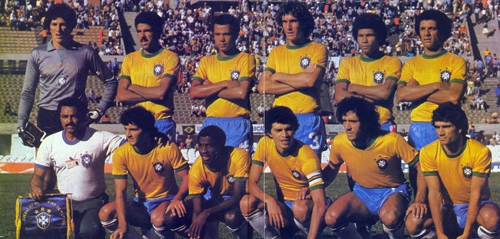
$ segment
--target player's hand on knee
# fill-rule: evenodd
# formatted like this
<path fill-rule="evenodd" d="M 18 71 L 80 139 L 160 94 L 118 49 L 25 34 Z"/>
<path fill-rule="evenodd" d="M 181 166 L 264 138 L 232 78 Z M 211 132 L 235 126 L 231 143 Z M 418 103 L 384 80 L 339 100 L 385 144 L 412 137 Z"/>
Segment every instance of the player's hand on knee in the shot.
<path fill-rule="evenodd" d="M 310 199 L 311 197 L 310 192 L 308 187 L 305 187 L 301 189 L 297 192 L 296 196 L 296 200 L 301 200 Z"/>
<path fill-rule="evenodd" d="M 284 228 L 284 221 L 283 214 L 280 207 L 279 206 L 275 200 L 269 200 L 269 202 L 266 202 L 267 212 L 269 217 L 270 225 L 278 228 Z"/>
<path fill-rule="evenodd" d="M 412 216 L 415 218 L 423 218 L 428 212 L 428 208 L 427 204 L 423 203 L 416 202 L 409 206 L 409 207 L 406 212 L 406 217 L 411 216 Z"/>
<path fill-rule="evenodd" d="M 201 238 L 202 232 L 209 215 L 206 211 L 204 211 L 201 213 L 193 220 L 189 229 L 189 234 L 188 234 L 191 239 L 197 239 Z"/>
<path fill-rule="evenodd" d="M 182 200 L 173 199 L 170 203 L 165 211 L 165 214 L 169 213 L 171 211 L 173 216 L 184 217 L 186 213 L 186 209 Z"/>

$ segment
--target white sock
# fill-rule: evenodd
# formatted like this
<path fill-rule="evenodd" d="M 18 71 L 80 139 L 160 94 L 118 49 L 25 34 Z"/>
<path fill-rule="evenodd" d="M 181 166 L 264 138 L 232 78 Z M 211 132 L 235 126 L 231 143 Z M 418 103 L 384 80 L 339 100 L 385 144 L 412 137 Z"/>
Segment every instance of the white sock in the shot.
<path fill-rule="evenodd" d="M 244 221 L 238 228 L 234 229 L 229 227 L 229 226 L 227 227 L 232 233 L 236 238 L 241 239 L 245 239 L 252 238 L 253 231 L 253 229 L 248 227 L 249 223 L 246 221 Z M 251 229 L 252 231 L 250 231 Z"/>
<path fill-rule="evenodd" d="M 153 228 L 156 235 L 161 239 L 168 238 L 172 238 L 174 237 L 174 233 L 170 230 L 166 230 L 165 226 L 157 227 L 156 228 L 153 224 Z"/>
<path fill-rule="evenodd" d="M 492 232 L 481 226 L 478 227 L 477 233 L 480 239 L 496 239 L 500 238 L 500 230 L 495 232 Z"/>
<path fill-rule="evenodd" d="M 390 239 L 397 239 L 404 238 L 404 223 L 403 221 L 394 228 L 392 229 L 387 228 L 384 224 L 383 227 L 385 234 L 386 232 Z"/>
<path fill-rule="evenodd" d="M 309 230 L 308 226 L 310 225 L 305 226 L 307 225 L 304 225 L 294 218 L 294 221 L 297 227 L 307 235 L 308 235 L 308 230 Z"/>
<path fill-rule="evenodd" d="M 344 225 L 340 227 L 332 229 L 334 233 L 338 235 L 340 238 L 351 239 L 363 239 L 356 229 L 356 228 L 354 225 L 354 223 L 349 223 L 346 225 Z"/>
<path fill-rule="evenodd" d="M 430 239 L 437 238 L 437 236 L 435 232 L 435 228 L 433 227 L 431 228 L 429 228 L 425 229 L 418 233 L 413 235 L 409 235 L 414 239 Z"/>
<path fill-rule="evenodd" d="M 102 226 L 104 227 L 107 232 L 111 234 L 117 229 L 118 225 L 118 220 L 115 218 L 110 221 L 106 221 L 106 222 L 101 221 Z"/>
<path fill-rule="evenodd" d="M 271 239 L 277 237 L 279 237 L 278 233 L 271 227 L 267 217 L 264 213 L 263 210 L 258 210 L 251 213 L 247 216 L 244 216 L 245 218 L 253 228 L 255 230 L 263 237 L 266 239 Z"/>

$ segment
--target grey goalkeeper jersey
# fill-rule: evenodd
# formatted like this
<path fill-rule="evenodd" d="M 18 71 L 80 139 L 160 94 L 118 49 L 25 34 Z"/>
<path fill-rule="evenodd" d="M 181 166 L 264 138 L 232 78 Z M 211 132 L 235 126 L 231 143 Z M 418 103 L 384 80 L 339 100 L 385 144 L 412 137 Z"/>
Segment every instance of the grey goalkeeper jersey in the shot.
<path fill-rule="evenodd" d="M 104 111 L 111 106 L 116 94 L 117 85 L 117 81 L 95 50 L 89 46 L 74 42 L 71 48 L 55 49 L 51 42 L 37 47 L 32 50 L 30 57 L 28 61 L 18 114 L 18 126 L 24 126 L 28 119 L 34 103 L 36 89 L 39 84 L 40 92 L 38 107 L 53 111 L 57 110 L 58 103 L 63 99 L 69 97 L 76 97 L 86 101 L 85 90 L 89 70 L 93 72 L 103 81 L 105 88 L 102 99 L 97 107 Z"/>

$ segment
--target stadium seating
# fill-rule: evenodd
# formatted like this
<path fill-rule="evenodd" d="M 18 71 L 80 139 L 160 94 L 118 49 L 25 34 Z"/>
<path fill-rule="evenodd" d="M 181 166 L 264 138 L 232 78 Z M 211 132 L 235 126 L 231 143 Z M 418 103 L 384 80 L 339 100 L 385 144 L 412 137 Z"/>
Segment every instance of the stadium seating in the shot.
<path fill-rule="evenodd" d="M 38 45 L 36 38 L 36 31 L 11 31 L 9 27 L 0 27 L 0 30 L 2 37 L 0 37 L 0 54 L 4 53 L 25 54 L 30 53 L 32 49 Z"/>

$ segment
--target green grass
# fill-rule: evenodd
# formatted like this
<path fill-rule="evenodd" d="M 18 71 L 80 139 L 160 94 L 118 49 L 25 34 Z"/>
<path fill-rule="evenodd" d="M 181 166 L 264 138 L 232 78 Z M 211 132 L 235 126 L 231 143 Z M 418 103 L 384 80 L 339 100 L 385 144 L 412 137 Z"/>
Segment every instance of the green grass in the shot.
<path fill-rule="evenodd" d="M 0 174 L 0 238 L 6 238 L 8 239 L 15 238 L 15 227 L 14 223 L 15 217 L 15 204 L 16 198 L 20 195 L 27 196 L 30 191 L 30 187 L 29 182 L 32 176 L 28 174 Z M 338 179 L 326 189 L 326 195 L 332 199 L 334 199 L 348 191 L 347 183 L 344 174 L 339 174 Z M 500 174 L 493 173 L 490 179 L 489 186 L 490 184 L 491 198 L 495 201 L 500 202 Z M 110 197 L 110 200 L 114 200 L 115 196 L 113 182 L 111 175 L 106 175 L 107 192 Z M 271 174 L 265 174 L 265 190 L 270 192 L 274 196 L 275 189 Z M 219 224 L 220 234 L 220 238 L 233 238 L 232 236 L 223 223 Z M 382 230 L 380 225 L 378 222 L 372 229 L 373 239 L 382 238 Z M 329 228 L 324 230 L 325 238 L 334 238 Z M 128 180 L 129 182 L 128 193 L 130 199 L 133 195 L 131 180 Z M 258 238 L 256 233 L 255 232 L 254 237 Z M 298 235 L 297 238 L 305 238 Z"/>

